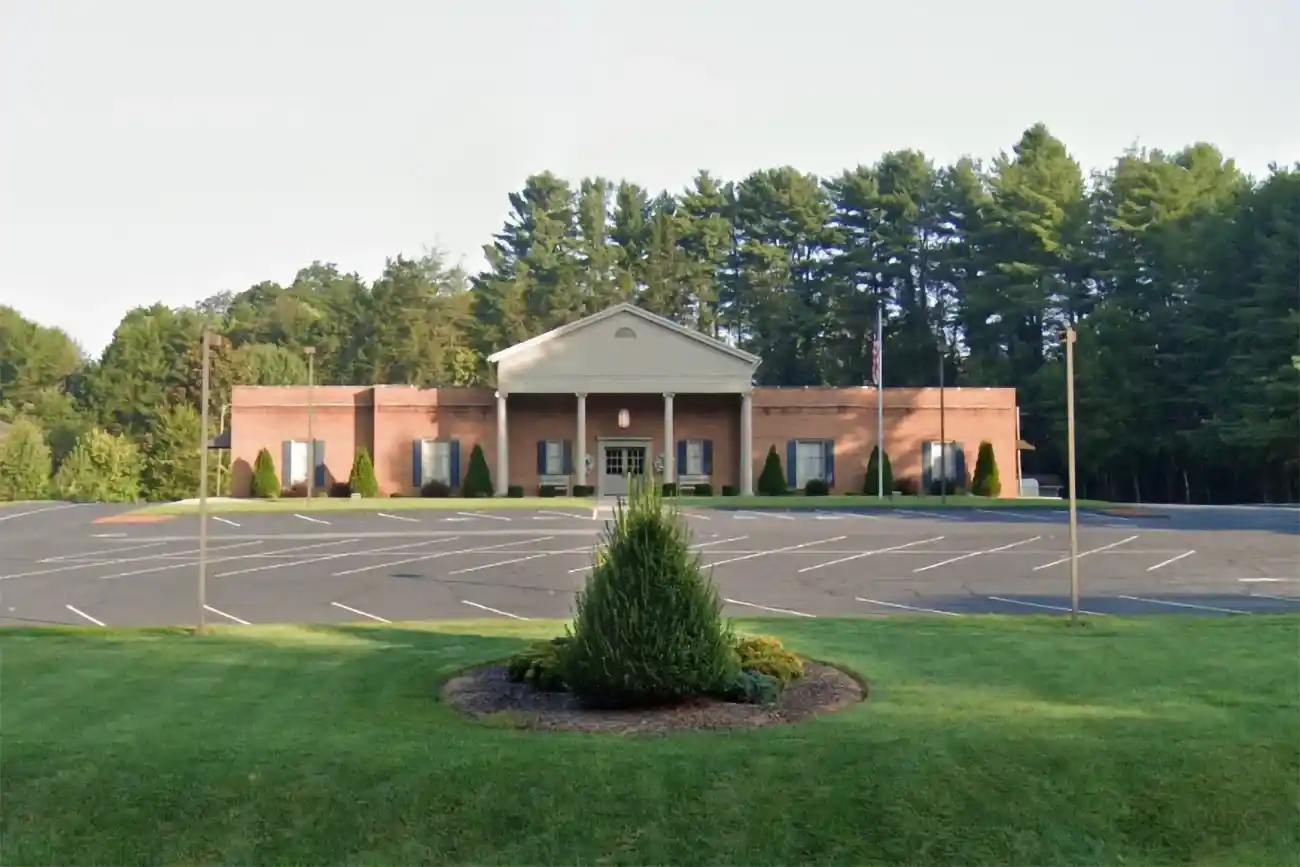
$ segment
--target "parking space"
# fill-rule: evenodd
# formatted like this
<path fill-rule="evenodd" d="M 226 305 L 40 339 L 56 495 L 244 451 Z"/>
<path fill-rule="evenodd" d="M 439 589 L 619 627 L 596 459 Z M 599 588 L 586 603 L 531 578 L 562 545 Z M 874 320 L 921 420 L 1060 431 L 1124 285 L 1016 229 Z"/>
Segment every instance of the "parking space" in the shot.
<path fill-rule="evenodd" d="M 413 512 L 231 515 L 211 526 L 204 615 L 210 623 L 373 622 L 481 617 L 562 618 L 570 615 L 575 592 L 583 586 L 605 518 L 571 510 L 497 512 Z M 1062 516 L 999 511 L 851 513 L 831 510 L 796 513 L 684 510 L 697 553 L 711 569 L 731 616 L 938 616 L 1063 614 L 1069 611 L 1068 533 Z M 0 625 L 188 625 L 199 619 L 197 521 L 191 517 L 152 525 L 95 526 L 90 508 L 80 518 L 6 533 L 23 519 L 0 523 Z M 1297 537 L 1285 533 L 1236 530 L 1198 533 L 1135 520 L 1097 519 L 1080 525 L 1081 608 L 1095 616 L 1154 615 L 1226 616 L 1300 611 Z M 68 518 L 78 509 L 48 513 Z"/>

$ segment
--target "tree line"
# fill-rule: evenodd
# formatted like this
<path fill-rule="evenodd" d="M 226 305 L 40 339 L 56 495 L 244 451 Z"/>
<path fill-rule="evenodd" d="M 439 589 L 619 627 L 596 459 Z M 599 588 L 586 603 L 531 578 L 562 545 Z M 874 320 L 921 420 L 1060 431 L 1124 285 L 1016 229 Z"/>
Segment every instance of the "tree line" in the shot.
<path fill-rule="evenodd" d="M 434 253 L 393 258 L 372 282 L 319 261 L 304 268 L 286 286 L 271 281 L 214 296 L 185 309 L 158 305 L 128 311 L 101 357 L 87 360 L 67 336 L 0 307 L 0 419 L 28 418 L 41 427 L 57 468 L 88 430 L 116 436 L 141 456 L 141 497 L 168 498 L 175 492 L 148 476 L 149 455 L 197 438 L 200 330 L 214 328 L 212 415 L 216 425 L 235 383 L 280 385 L 306 382 L 304 347 L 315 346 L 318 383 L 489 386 L 491 352 L 624 300 L 761 355 L 760 383 L 778 385 L 861 385 L 870 378 L 877 309 L 884 309 L 885 386 L 934 386 L 943 374 L 951 386 L 1010 386 L 1019 390 L 1026 473 L 1065 475 L 1064 329 L 1075 327 L 1079 487 L 1088 497 L 1147 502 L 1246 502 L 1297 500 L 1300 492 L 1300 164 L 1251 179 L 1211 145 L 1123 153 L 1106 171 L 1086 175 L 1061 141 L 1040 124 L 1026 131 L 1008 154 L 940 166 L 917 151 L 898 151 L 826 178 L 782 166 L 725 181 L 702 170 L 682 192 L 653 192 L 634 183 L 595 177 L 572 183 L 543 171 L 509 196 L 509 215 L 484 250 L 487 267 L 471 276 Z"/>

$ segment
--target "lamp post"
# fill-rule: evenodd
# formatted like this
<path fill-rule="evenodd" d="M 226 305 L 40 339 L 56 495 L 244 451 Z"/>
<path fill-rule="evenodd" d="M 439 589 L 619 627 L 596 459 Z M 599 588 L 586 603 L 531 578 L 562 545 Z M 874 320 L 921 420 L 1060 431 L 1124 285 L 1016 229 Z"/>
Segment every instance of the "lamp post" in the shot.
<path fill-rule="evenodd" d="M 1073 327 L 1066 328 L 1067 421 L 1069 524 L 1070 570 L 1071 594 L 1071 624 L 1077 626 L 1079 614 L 1079 586 L 1076 485 L 1075 409 L 1074 380 L 1074 346 L 1077 336 Z"/>
<path fill-rule="evenodd" d="M 939 345 L 939 410 L 941 450 L 940 471 L 941 475 L 940 486 L 942 504 L 946 506 L 948 485 L 947 474 L 948 456 L 948 444 L 946 438 L 945 385 L 945 356 L 942 340 Z"/>
<path fill-rule="evenodd" d="M 316 464 L 316 455 L 313 429 L 314 417 L 314 364 L 315 346 L 304 347 L 303 352 L 307 356 L 308 366 L 307 415 L 307 433 L 309 461 L 306 483 L 306 496 L 310 499 L 313 495 L 313 486 Z"/>
<path fill-rule="evenodd" d="M 197 634 L 202 635 L 206 632 L 206 591 L 208 512 L 208 442 L 210 375 L 210 354 L 211 332 L 205 327 L 202 337 L 201 414 L 199 446 L 200 450 L 199 511 L 198 607 Z"/>

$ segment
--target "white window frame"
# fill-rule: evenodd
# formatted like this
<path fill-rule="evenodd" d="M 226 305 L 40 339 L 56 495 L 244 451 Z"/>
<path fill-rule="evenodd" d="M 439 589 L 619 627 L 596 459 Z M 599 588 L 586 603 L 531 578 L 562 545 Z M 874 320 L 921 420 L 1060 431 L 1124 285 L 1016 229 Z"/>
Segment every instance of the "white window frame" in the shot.
<path fill-rule="evenodd" d="M 288 488 L 300 484 L 306 484 L 312 471 L 311 465 L 311 450 L 309 441 L 290 440 L 290 467 L 288 467 Z"/>
<path fill-rule="evenodd" d="M 704 461 L 704 441 L 700 439 L 686 440 L 685 455 L 685 466 L 679 469 L 679 474 L 690 476 L 705 476 Z"/>
<path fill-rule="evenodd" d="M 930 446 L 930 476 L 932 483 L 945 480 L 950 483 L 962 481 L 957 478 L 957 471 L 956 456 L 959 450 L 959 444 L 955 441 L 948 441 L 946 448 L 944 443 L 939 441 L 931 441 Z"/>
<path fill-rule="evenodd" d="M 801 489 L 812 479 L 825 480 L 826 476 L 826 445 L 824 440 L 796 440 L 795 453 L 796 464 L 795 471 L 796 488 Z"/>
<path fill-rule="evenodd" d="M 545 440 L 546 453 L 545 462 L 545 475 L 564 475 L 564 440 Z"/>
<path fill-rule="evenodd" d="M 421 441 L 421 485 L 434 481 L 449 485 L 451 481 L 451 443 L 447 440 L 426 439 Z"/>

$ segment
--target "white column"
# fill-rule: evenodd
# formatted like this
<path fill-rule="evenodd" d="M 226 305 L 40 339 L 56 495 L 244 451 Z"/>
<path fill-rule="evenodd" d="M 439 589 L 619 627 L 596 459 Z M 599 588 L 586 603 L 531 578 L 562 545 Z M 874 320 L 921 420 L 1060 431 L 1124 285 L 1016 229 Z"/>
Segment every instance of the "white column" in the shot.
<path fill-rule="evenodd" d="M 664 393 L 664 470 L 663 483 L 674 483 L 676 479 L 675 456 L 676 450 L 674 434 L 674 393 Z"/>
<path fill-rule="evenodd" d="M 752 496 L 754 492 L 753 487 L 753 463 L 752 392 L 742 393 L 742 402 L 740 424 L 741 434 L 740 453 L 740 493 L 744 496 Z"/>
<path fill-rule="evenodd" d="M 586 401 L 587 395 L 583 393 L 577 393 L 577 414 L 575 460 L 574 470 L 576 477 L 575 485 L 587 485 L 586 450 L 587 441 L 586 430 Z"/>
<path fill-rule="evenodd" d="M 496 492 L 498 496 L 507 496 L 509 483 L 509 474 L 508 457 L 509 451 L 507 417 L 507 395 L 499 390 L 496 394 L 497 404 L 497 449 L 496 472 Z"/>

